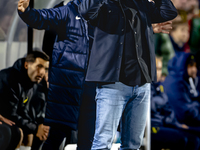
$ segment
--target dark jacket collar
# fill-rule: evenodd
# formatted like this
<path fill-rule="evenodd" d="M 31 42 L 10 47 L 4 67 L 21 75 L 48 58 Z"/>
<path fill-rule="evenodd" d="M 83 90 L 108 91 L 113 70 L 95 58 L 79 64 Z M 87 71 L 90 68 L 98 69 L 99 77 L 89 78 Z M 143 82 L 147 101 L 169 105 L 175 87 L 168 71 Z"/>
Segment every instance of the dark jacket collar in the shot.
<path fill-rule="evenodd" d="M 174 39 L 170 36 L 171 41 L 174 49 L 176 53 L 177 52 L 184 52 L 184 46 L 180 47 L 179 46 L 177 43 L 175 43 Z"/>

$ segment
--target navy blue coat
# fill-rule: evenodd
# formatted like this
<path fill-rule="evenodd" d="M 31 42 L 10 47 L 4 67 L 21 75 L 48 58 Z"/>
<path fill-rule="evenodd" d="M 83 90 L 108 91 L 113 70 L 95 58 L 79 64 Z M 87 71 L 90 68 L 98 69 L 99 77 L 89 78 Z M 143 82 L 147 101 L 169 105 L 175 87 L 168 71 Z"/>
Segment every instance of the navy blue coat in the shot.
<path fill-rule="evenodd" d="M 172 127 L 181 128 L 181 124 L 178 122 L 174 111 L 170 105 L 168 101 L 168 98 L 165 92 L 165 90 L 163 86 L 160 82 L 156 83 L 152 83 L 151 86 L 151 125 L 154 127 L 162 127 L 160 126 L 168 127 Z"/>
<path fill-rule="evenodd" d="M 191 89 L 190 85 L 188 81 L 188 77 L 186 61 L 188 57 L 192 54 L 183 53 L 179 53 L 181 54 L 177 55 L 169 61 L 168 66 L 169 74 L 166 78 L 163 84 L 165 89 L 165 91 L 168 96 L 169 102 L 175 111 L 178 120 L 182 123 L 193 126 L 200 125 L 200 104 L 199 102 L 194 100 L 194 96 L 192 92 L 191 94 Z M 198 82 L 197 85 L 199 84 Z"/>
<path fill-rule="evenodd" d="M 31 27 L 38 29 L 48 29 L 56 31 L 58 36 L 53 49 L 51 67 L 49 71 L 49 87 L 47 107 L 45 120 L 46 124 L 51 125 L 58 124 L 71 127 L 72 129 L 76 129 L 78 120 L 79 110 L 81 97 L 83 89 L 83 84 L 85 79 L 85 75 L 87 63 L 89 48 L 88 33 L 87 28 L 88 30 L 87 24 L 78 13 L 78 6 L 81 1 L 75 0 L 70 2 L 66 5 L 62 7 L 57 8 L 37 10 L 28 8 L 26 10 L 24 13 L 18 13 L 25 23 L 27 23 Z"/>

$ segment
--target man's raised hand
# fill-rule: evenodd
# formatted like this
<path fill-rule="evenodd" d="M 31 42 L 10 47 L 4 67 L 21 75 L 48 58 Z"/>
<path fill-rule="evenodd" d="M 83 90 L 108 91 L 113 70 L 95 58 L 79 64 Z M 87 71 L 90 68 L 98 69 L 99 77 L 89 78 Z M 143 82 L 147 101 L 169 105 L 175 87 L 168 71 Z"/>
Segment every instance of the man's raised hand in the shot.
<path fill-rule="evenodd" d="M 172 26 L 172 21 L 167 21 L 167 22 L 155 24 L 152 24 L 153 29 L 154 33 L 164 33 L 169 34 L 170 30 L 171 32 Z"/>
<path fill-rule="evenodd" d="M 30 0 L 19 0 L 18 5 L 18 10 L 22 12 L 24 12 L 29 5 Z"/>

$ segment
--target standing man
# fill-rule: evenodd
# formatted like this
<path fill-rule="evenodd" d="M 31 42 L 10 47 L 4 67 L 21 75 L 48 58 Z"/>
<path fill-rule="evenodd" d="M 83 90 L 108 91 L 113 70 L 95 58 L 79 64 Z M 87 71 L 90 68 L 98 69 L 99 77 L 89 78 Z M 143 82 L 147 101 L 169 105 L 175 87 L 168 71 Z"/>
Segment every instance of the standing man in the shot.
<path fill-rule="evenodd" d="M 80 14 L 93 25 L 96 27 L 94 33 L 94 38 L 86 77 L 86 81 L 98 82 L 96 98 L 97 107 L 96 114 L 96 126 L 94 138 L 92 146 L 92 150 L 103 150 L 111 148 L 112 142 L 118 126 L 120 122 L 121 140 L 121 149 L 127 150 L 130 149 L 139 149 L 142 141 L 146 120 L 147 112 L 150 100 L 150 84 L 152 81 L 156 81 L 156 73 L 153 34 L 151 23 L 158 23 L 174 19 L 177 15 L 177 11 L 170 0 L 157 0 L 154 2 L 150 2 L 146 0 L 83 0 L 79 7 Z"/>
<path fill-rule="evenodd" d="M 45 119 L 45 123 L 51 126 L 50 131 L 50 136 L 44 145 L 42 149 L 53 150 L 58 150 L 60 145 L 67 133 L 67 141 L 71 140 L 70 139 L 71 130 L 77 130 L 77 125 L 78 121 L 79 111 L 81 96 L 83 92 L 83 85 L 85 80 L 85 76 L 88 57 L 89 49 L 89 44 L 88 29 L 86 21 L 79 15 L 78 10 L 78 6 L 82 0 L 74 0 L 61 7 L 55 8 L 38 10 L 34 9 L 30 9 L 29 4 L 29 0 L 19 0 L 18 7 L 19 14 L 23 21 L 31 27 L 38 29 L 53 30 L 57 35 L 52 54 L 52 59 L 49 72 L 49 86 L 47 106 Z"/>
<path fill-rule="evenodd" d="M 52 60 L 49 73 L 49 87 L 46 117 L 45 119 L 47 124 L 49 125 L 63 131 L 70 133 L 70 130 L 76 130 L 77 128 L 78 116 L 83 84 L 84 82 L 85 72 L 87 63 L 87 59 L 89 54 L 88 28 L 86 23 L 84 19 L 79 15 L 78 10 L 78 6 L 81 1 L 79 0 L 74 0 L 70 2 L 65 6 L 57 8 L 50 9 L 46 9 L 38 10 L 28 8 L 29 0 L 19 0 L 18 7 L 20 17 L 31 27 L 38 29 L 44 29 L 53 30 L 56 32 L 57 36 L 52 54 Z M 61 136 L 60 132 L 56 132 L 52 133 L 52 128 L 50 130 L 50 136 L 56 138 L 56 141 L 48 138 L 47 143 L 44 144 L 43 149 L 51 149 L 56 150 L 59 146 L 66 134 Z"/>

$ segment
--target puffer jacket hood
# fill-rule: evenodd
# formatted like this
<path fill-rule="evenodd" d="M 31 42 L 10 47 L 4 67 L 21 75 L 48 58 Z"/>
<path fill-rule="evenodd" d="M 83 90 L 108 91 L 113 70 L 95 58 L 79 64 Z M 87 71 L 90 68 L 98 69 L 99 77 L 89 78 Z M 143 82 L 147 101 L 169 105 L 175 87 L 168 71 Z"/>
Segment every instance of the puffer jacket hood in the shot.
<path fill-rule="evenodd" d="M 23 72 L 27 69 L 24 68 L 25 58 L 20 58 L 22 59 L 19 59 L 16 61 L 15 62 L 13 65 L 13 69 L 14 68 L 20 72 Z"/>
<path fill-rule="evenodd" d="M 29 88 L 31 88 L 34 84 L 38 84 L 36 82 L 32 82 L 28 76 L 27 71 L 24 66 L 25 60 L 25 58 L 21 58 L 17 60 L 16 60 L 12 67 L 14 67 L 12 68 L 16 70 L 20 73 L 19 74 L 23 80 L 21 83 L 22 83 L 24 87 Z"/>
<path fill-rule="evenodd" d="M 184 52 L 178 55 L 175 55 L 168 63 L 168 68 L 169 74 L 175 77 L 175 78 L 178 77 L 182 77 L 184 78 L 188 77 L 187 68 L 187 64 L 186 64 L 188 57 L 194 57 L 193 55 L 189 53 L 184 53 Z"/>

